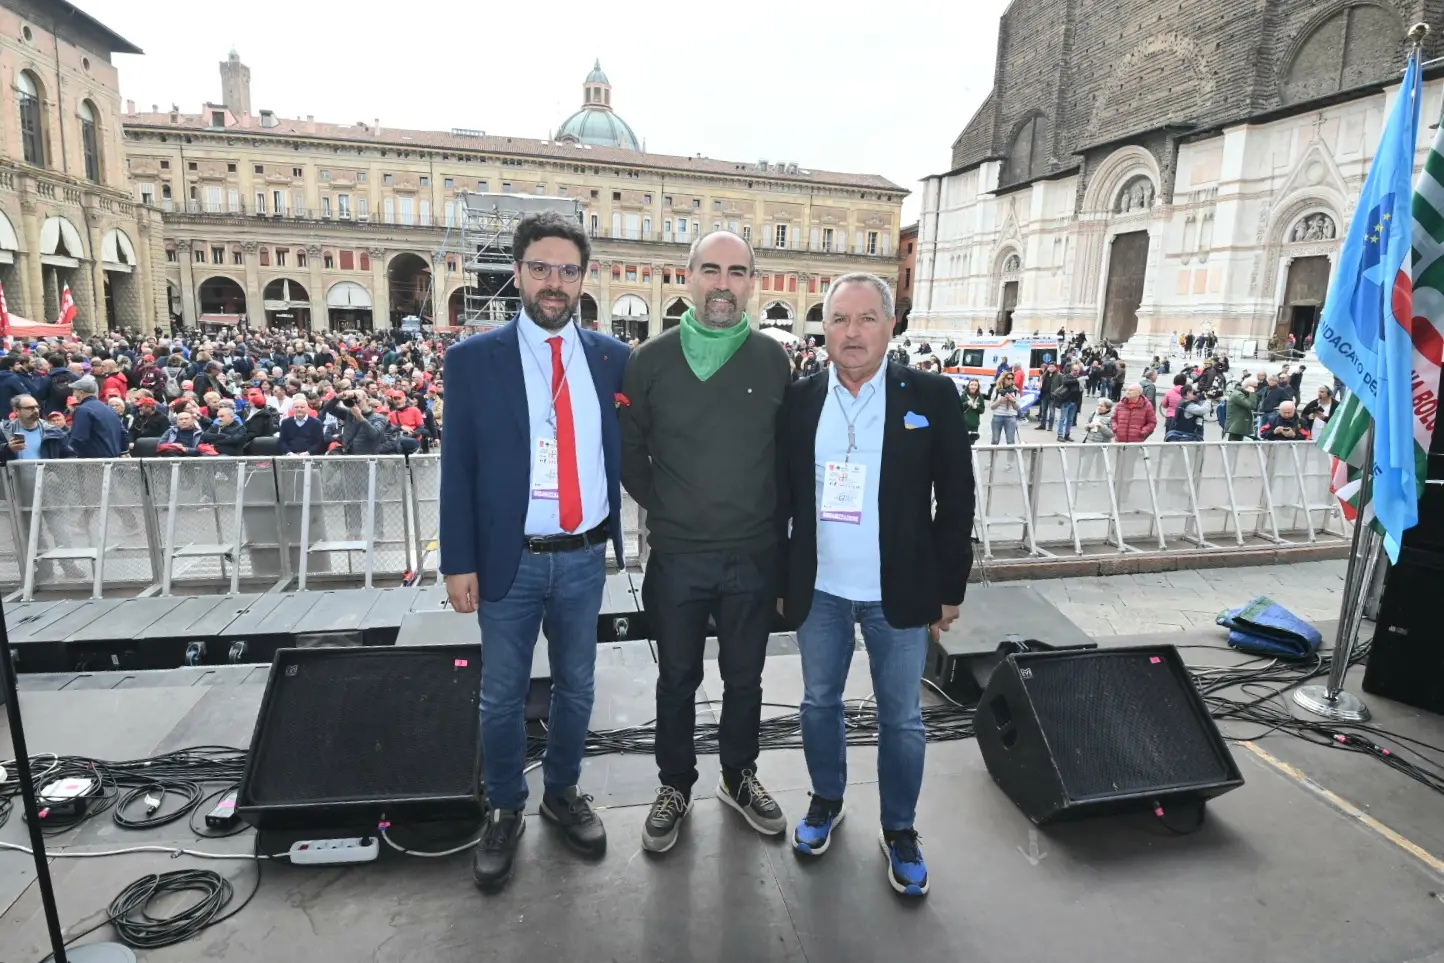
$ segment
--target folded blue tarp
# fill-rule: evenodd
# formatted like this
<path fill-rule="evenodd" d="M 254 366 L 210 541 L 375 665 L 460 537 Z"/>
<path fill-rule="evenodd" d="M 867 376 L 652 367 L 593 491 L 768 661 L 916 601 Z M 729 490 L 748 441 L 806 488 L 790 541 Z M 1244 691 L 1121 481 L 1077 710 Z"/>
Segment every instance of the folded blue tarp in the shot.
<path fill-rule="evenodd" d="M 1259 596 L 1240 609 L 1221 611 L 1215 623 L 1230 629 L 1228 644 L 1243 651 L 1263 655 L 1287 658 L 1304 658 L 1313 654 L 1322 643 L 1322 634 L 1310 624 L 1266 596 Z"/>

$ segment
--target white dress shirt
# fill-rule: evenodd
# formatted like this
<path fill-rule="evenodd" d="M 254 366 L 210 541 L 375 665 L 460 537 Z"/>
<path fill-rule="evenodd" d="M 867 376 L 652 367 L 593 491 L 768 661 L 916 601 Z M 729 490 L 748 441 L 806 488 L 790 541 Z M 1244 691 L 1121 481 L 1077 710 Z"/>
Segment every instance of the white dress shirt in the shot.
<path fill-rule="evenodd" d="M 576 325 L 569 323 L 558 332 L 549 332 L 531 321 L 523 311 L 518 320 L 518 339 L 525 385 L 530 435 L 528 454 L 529 471 L 528 494 L 532 493 L 530 474 L 534 469 L 538 440 L 557 438 L 550 417 L 553 396 L 552 381 L 552 347 L 546 339 L 559 336 L 563 339 L 561 355 L 571 403 L 577 454 L 577 466 L 583 513 L 581 526 L 573 533 L 566 533 L 560 522 L 560 499 L 529 497 L 525 533 L 529 538 L 563 534 L 580 534 L 596 527 L 608 519 L 610 513 L 601 425 L 602 411 L 589 364 Z"/>
<path fill-rule="evenodd" d="M 854 395 L 839 381 L 835 365 L 828 372 L 828 394 L 820 416 L 815 444 L 816 501 L 819 513 L 817 525 L 817 572 L 815 586 L 820 591 L 854 602 L 881 602 L 881 578 L 879 508 L 879 483 L 882 463 L 886 400 L 886 363 Z M 852 425 L 856 444 L 849 461 L 867 466 L 861 521 L 856 524 L 821 519 L 826 463 L 848 461 L 849 421 Z"/>

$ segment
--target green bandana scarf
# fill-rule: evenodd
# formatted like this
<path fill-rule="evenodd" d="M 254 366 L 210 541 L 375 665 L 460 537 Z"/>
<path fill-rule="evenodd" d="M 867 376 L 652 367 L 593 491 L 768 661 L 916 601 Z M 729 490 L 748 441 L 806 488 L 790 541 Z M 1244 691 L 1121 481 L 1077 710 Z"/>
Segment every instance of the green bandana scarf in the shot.
<path fill-rule="evenodd" d="M 719 329 L 711 328 L 697 321 L 694 309 L 688 309 L 682 316 L 680 324 L 680 336 L 683 353 L 691 369 L 698 379 L 705 382 L 726 364 L 741 345 L 750 332 L 750 323 L 745 313 L 740 321 L 729 328 Z"/>

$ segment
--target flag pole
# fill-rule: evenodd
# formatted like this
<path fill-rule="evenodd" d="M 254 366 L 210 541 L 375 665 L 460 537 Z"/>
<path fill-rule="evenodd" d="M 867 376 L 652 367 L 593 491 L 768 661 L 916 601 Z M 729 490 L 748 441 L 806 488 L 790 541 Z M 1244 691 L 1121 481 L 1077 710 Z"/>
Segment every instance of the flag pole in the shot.
<path fill-rule="evenodd" d="M 1372 715 L 1363 700 L 1344 689 L 1344 683 L 1360 627 L 1364 606 L 1364 596 L 1372 580 L 1378 554 L 1379 536 L 1364 513 L 1372 495 L 1374 458 L 1373 449 L 1375 426 L 1371 417 L 1364 443 L 1365 456 L 1358 499 L 1360 508 L 1355 520 L 1338 628 L 1331 658 L 1331 667 L 1327 683 L 1302 686 L 1293 691 L 1295 704 L 1319 716 L 1336 721 L 1365 722 Z"/>
<path fill-rule="evenodd" d="M 1379 432 L 1378 414 L 1388 414 L 1389 408 L 1385 406 L 1371 413 L 1364 441 L 1364 461 L 1340 617 L 1327 684 L 1298 687 L 1293 694 L 1295 703 L 1314 714 L 1336 721 L 1361 722 L 1370 719 L 1369 709 L 1361 699 L 1345 690 L 1344 684 L 1361 624 L 1367 593 L 1377 566 L 1380 537 L 1368 515 L 1374 490 L 1375 440 Z M 1417 123 L 1422 85 L 1418 66 L 1424 41 L 1430 31 L 1427 23 L 1415 23 L 1407 33 L 1411 48 L 1406 76 L 1413 72 L 1412 89 L 1401 92 L 1390 125 L 1405 106 L 1404 97 L 1412 99 L 1409 107 Z M 1381 356 L 1374 361 L 1385 370 L 1376 372 L 1382 384 L 1387 384 L 1388 363 Z M 1380 289 L 1385 296 L 1383 317 L 1388 318 L 1390 311 L 1390 287 Z M 1406 254 L 1402 269 L 1411 270 L 1412 263 Z M 1375 172 L 1372 168 L 1365 186 L 1366 193 Z M 1406 318 L 1400 320 L 1406 331 L 1409 325 Z M 1411 152 L 1417 149 L 1417 143 L 1407 145 Z M 1411 192 L 1417 199 L 1417 189 Z M 1417 141 L 1417 130 L 1412 135 Z"/>

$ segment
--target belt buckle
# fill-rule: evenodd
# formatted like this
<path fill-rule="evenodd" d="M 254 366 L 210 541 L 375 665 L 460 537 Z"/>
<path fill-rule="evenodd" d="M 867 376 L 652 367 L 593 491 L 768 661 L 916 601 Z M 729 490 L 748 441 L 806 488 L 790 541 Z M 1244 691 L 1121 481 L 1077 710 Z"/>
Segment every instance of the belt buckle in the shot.
<path fill-rule="evenodd" d="M 538 538 L 527 539 L 527 547 L 531 554 L 536 555 L 545 554 L 542 540 Z"/>

